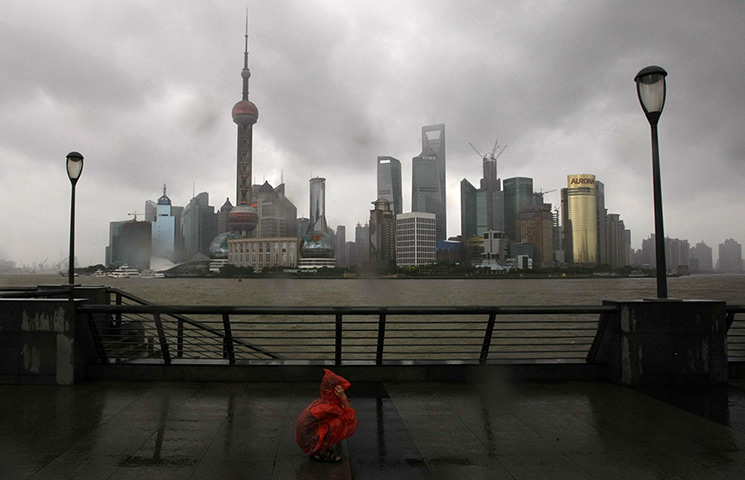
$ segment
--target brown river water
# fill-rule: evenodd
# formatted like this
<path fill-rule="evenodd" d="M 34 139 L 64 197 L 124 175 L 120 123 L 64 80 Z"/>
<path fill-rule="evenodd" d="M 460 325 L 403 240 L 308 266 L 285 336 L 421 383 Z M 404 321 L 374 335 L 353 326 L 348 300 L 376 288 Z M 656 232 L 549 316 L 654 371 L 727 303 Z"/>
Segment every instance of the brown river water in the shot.
<path fill-rule="evenodd" d="M 438 306 L 599 305 L 604 300 L 630 300 L 653 298 L 656 294 L 656 280 L 651 278 L 455 279 L 245 279 L 183 278 L 179 279 L 101 278 L 82 276 L 75 279 L 82 285 L 104 285 L 114 287 L 157 304 L 186 305 L 289 306 Z M 499 361 L 563 358 L 578 361 L 585 358 L 595 332 L 598 315 L 543 315 L 519 316 L 501 315 L 493 338 L 489 359 Z M 433 318 L 401 315 L 389 317 L 385 351 L 386 359 L 413 360 L 478 359 L 487 318 L 483 316 L 440 316 Z M 234 338 L 241 339 L 294 360 L 333 360 L 333 316 L 323 325 L 313 324 L 314 318 L 293 316 L 231 316 Z M 745 305 L 745 275 L 702 275 L 669 278 L 669 294 L 670 298 L 723 300 L 730 304 Z M 376 317 L 346 315 L 344 319 L 344 359 L 374 360 L 377 335 Z M 185 334 L 186 358 L 221 358 L 223 345 L 220 337 L 211 337 L 187 328 Z M 66 284 L 66 278 L 54 275 L 0 275 L 0 287 Z M 223 328 L 220 316 L 198 315 L 189 317 L 218 329 Z M 252 360 L 258 356 L 250 350 L 236 345 L 236 358 Z M 153 322 L 143 322 L 151 337 L 156 338 Z M 165 328 L 173 336 L 176 326 L 172 321 Z M 459 329 L 454 337 L 450 329 L 457 324 Z"/>
<path fill-rule="evenodd" d="M 493 279 L 242 279 L 190 278 L 158 279 L 134 278 L 96 278 L 80 275 L 75 281 L 85 285 L 104 285 L 114 287 L 158 304 L 189 305 L 300 306 L 330 306 L 411 305 L 415 306 L 466 305 L 598 305 L 604 300 L 630 300 L 656 297 L 656 280 L 652 278 L 607 278 Z M 670 298 L 723 300 L 730 304 L 745 305 L 745 275 L 693 275 L 668 279 Z M 55 275 L 15 274 L 0 274 L 0 287 L 66 284 L 66 278 Z"/>

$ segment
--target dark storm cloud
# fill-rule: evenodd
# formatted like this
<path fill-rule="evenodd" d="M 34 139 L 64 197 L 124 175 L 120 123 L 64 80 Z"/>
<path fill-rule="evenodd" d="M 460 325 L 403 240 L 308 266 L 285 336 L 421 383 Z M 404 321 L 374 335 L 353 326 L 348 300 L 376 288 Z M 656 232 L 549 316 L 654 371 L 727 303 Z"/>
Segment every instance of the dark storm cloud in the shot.
<path fill-rule="evenodd" d="M 741 131 L 745 114 L 745 63 L 737 61 L 745 44 L 743 5 L 739 2 L 560 2 L 430 1 L 362 2 L 284 0 L 250 3 L 250 97 L 261 113 L 254 131 L 254 177 L 278 183 L 281 170 L 300 215 L 306 215 L 309 176 L 326 176 L 330 221 L 351 228 L 358 219 L 364 222 L 375 194 L 375 157 L 390 154 L 403 162 L 405 206 L 410 198 L 411 158 L 420 152 L 422 125 L 446 123 L 448 152 L 449 235 L 459 233 L 458 183 L 464 176 L 477 183 L 481 162 L 468 143 L 489 151 L 496 137 L 509 147 L 500 161 L 500 176 L 531 175 L 538 189 L 561 189 L 569 173 L 595 173 L 606 185 L 606 205 L 632 228 L 634 246 L 651 233 L 651 186 L 649 128 L 637 101 L 632 77 L 645 65 L 660 64 L 670 72 L 668 102 L 659 127 L 668 232 L 674 236 L 696 238 L 705 227 L 707 243 L 715 247 L 727 235 L 745 241 L 745 227 L 738 224 L 730 234 L 707 211 L 733 212 L 731 206 L 745 203 L 741 185 L 745 172 L 745 143 Z M 234 195 L 235 133 L 229 110 L 240 97 L 245 3 L 102 3 L 4 2 L 0 33 L 0 120 L 2 124 L 0 198 L 5 204 L 29 181 L 65 202 L 67 185 L 57 177 L 57 165 L 68 150 L 82 150 L 87 163 L 79 194 L 98 205 L 93 220 L 82 226 L 84 262 L 100 261 L 108 233 L 108 221 L 122 219 L 147 199 L 157 198 L 164 182 L 175 204 L 186 204 L 193 190 L 210 192 L 213 204 Z M 33 259 L 33 251 L 58 251 L 49 235 L 36 232 L 27 249 L 0 244 L 8 255 Z M 29 207 L 43 210 L 45 198 Z M 557 204 L 557 192 L 546 198 Z"/>

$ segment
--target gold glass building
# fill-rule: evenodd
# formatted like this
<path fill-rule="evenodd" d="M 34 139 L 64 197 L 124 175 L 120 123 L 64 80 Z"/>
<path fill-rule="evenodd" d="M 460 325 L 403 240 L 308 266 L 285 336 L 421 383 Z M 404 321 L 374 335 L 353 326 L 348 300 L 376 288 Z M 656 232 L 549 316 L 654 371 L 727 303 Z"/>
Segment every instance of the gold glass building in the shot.
<path fill-rule="evenodd" d="M 573 259 L 573 263 L 590 264 L 597 263 L 598 257 L 597 247 L 598 243 L 596 193 L 595 176 L 588 174 L 579 174 L 577 175 L 568 175 L 567 202 L 567 213 L 571 232 Z"/>

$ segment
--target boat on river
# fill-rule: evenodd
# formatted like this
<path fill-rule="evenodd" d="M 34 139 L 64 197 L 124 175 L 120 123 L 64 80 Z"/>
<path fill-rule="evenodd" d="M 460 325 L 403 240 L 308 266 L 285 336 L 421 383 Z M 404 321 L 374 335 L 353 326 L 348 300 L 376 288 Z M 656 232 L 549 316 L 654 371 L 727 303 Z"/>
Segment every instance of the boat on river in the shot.
<path fill-rule="evenodd" d="M 130 267 L 126 264 L 125 264 L 108 273 L 108 276 L 112 278 L 125 278 L 140 277 L 140 272 L 135 268 Z"/>

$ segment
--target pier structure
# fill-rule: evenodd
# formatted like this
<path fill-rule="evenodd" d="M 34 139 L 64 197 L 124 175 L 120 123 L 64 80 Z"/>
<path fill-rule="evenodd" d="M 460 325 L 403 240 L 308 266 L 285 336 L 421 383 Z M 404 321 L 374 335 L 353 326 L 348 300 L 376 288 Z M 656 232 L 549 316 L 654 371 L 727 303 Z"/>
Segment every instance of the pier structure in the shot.
<path fill-rule="evenodd" d="M 0 290 L 0 463 L 7 478 L 241 478 L 356 478 L 613 478 L 622 476 L 680 478 L 740 478 L 745 470 L 745 382 L 741 378 L 742 346 L 726 333 L 741 332 L 745 307 L 705 301 L 606 302 L 595 306 L 311 307 L 199 306 L 155 305 L 120 290 L 103 287 L 77 287 L 72 302 L 67 288 L 49 286 Z M 357 433 L 336 448 L 344 462 L 332 465 L 312 463 L 294 444 L 294 424 L 305 405 L 316 397 L 323 368 L 331 368 L 353 382 L 349 395 L 361 423 Z"/>

